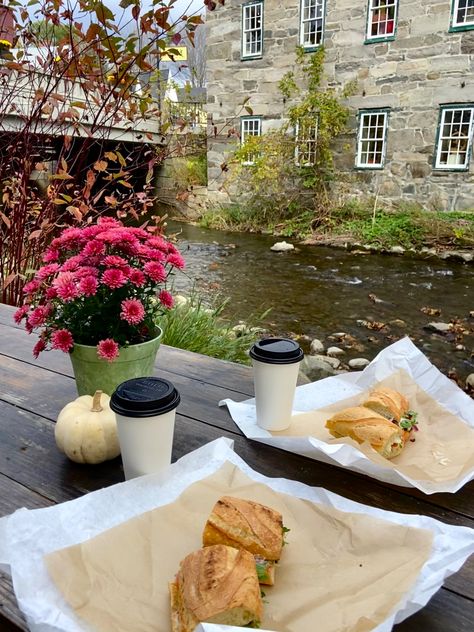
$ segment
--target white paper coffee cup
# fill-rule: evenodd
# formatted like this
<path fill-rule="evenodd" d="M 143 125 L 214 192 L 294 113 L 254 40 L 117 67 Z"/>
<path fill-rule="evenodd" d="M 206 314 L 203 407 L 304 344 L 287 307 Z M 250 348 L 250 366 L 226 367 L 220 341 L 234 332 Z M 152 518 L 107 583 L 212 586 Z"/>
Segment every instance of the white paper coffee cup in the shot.
<path fill-rule="evenodd" d="M 116 414 L 118 435 L 120 446 L 125 477 L 128 480 L 139 476 L 158 472 L 168 466 L 171 462 L 176 409 L 180 401 L 180 396 L 177 390 L 169 381 L 155 377 L 144 377 L 129 380 L 120 384 L 112 395 L 110 402 L 110 407 Z"/>
<path fill-rule="evenodd" d="M 298 343 L 290 339 L 280 338 L 267 338 L 255 343 L 250 350 L 253 366 L 257 425 L 264 429 L 271 431 L 285 430 L 289 427 L 300 363 L 304 355 Z"/>

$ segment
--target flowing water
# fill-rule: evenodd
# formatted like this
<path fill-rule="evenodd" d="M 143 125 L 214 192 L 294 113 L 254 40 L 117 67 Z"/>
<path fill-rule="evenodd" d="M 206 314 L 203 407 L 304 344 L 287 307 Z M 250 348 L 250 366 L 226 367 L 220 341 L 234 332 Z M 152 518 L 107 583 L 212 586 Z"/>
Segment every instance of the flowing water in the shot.
<path fill-rule="evenodd" d="M 473 346 L 474 334 L 474 318 L 468 316 L 474 308 L 473 268 L 465 264 L 378 254 L 357 254 L 333 248 L 295 244 L 296 250 L 284 253 L 272 252 L 270 248 L 278 239 L 272 236 L 223 232 L 172 221 L 168 223 L 167 234 L 178 233 L 178 245 L 186 261 L 186 276 L 177 275 L 175 286 L 178 291 L 189 290 L 193 284 L 230 300 L 226 312 L 231 319 L 247 321 L 271 308 L 263 323 L 272 334 L 297 334 L 320 339 L 328 346 L 343 346 L 328 336 L 342 331 L 353 336 L 352 347 L 348 348 L 344 360 L 354 357 L 365 357 L 370 360 L 385 346 L 405 335 L 409 335 L 437 367 L 446 372 L 453 368 L 462 380 L 474 370 Z M 446 336 L 429 332 L 423 328 L 430 322 L 448 322 L 453 319 L 461 320 L 457 340 L 453 334 Z M 440 310 L 440 314 L 425 313 L 427 308 Z M 464 350 L 456 350 L 456 344 L 464 345 Z"/>

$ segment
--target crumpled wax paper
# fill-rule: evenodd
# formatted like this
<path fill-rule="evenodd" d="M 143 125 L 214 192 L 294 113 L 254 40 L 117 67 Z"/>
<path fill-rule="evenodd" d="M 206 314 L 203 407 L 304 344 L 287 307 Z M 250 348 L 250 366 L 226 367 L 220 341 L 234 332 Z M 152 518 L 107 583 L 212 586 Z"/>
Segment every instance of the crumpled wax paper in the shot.
<path fill-rule="evenodd" d="M 431 553 L 410 590 L 403 595 L 397 607 L 383 623 L 374 628 L 374 632 L 388 632 L 393 626 L 423 607 L 441 586 L 446 577 L 457 571 L 474 551 L 474 530 L 445 524 L 425 516 L 400 514 L 366 506 L 346 499 L 321 488 L 315 488 L 290 480 L 268 478 L 252 470 L 233 450 L 231 441 L 221 438 L 183 457 L 162 473 L 141 477 L 88 494 L 78 499 L 47 508 L 34 510 L 20 509 L 10 515 L 0 519 L 0 568 L 11 574 L 19 607 L 26 616 L 30 629 L 35 632 L 91 632 L 66 603 L 50 578 L 44 562 L 44 555 L 62 548 L 82 542 L 147 511 L 172 502 L 192 484 L 216 472 L 228 461 L 253 480 L 268 486 L 272 490 L 341 510 L 360 513 L 410 527 L 432 530 L 433 544 Z M 241 628 L 220 625 L 215 631 L 207 625 L 202 627 L 205 632 L 238 632 Z"/>
<path fill-rule="evenodd" d="M 233 419 L 247 438 L 255 440 L 323 462 L 347 468 L 370 476 L 378 480 L 401 486 L 417 488 L 427 494 L 442 492 L 455 492 L 474 478 L 474 468 L 469 462 L 469 450 L 462 450 L 462 443 L 472 445 L 470 452 L 474 453 L 474 401 L 451 380 L 441 373 L 407 337 L 383 349 L 363 371 L 333 376 L 296 388 L 291 425 L 285 433 L 271 433 L 256 425 L 255 399 L 237 402 L 231 399 L 222 400 L 218 405 L 226 405 Z M 414 437 L 420 437 L 420 444 L 427 443 L 421 440 L 422 431 L 430 432 L 428 427 L 434 410 L 436 414 L 436 421 L 441 428 L 444 408 L 451 418 L 456 417 L 452 439 L 456 440 L 456 427 L 465 431 L 459 437 L 457 453 L 450 445 L 450 454 L 466 461 L 456 463 L 456 458 L 443 458 L 446 447 L 442 438 L 429 444 L 429 453 L 422 455 L 425 466 L 419 467 L 417 474 L 414 467 L 404 468 L 402 463 L 411 449 L 417 455 L 422 447 L 416 444 L 416 451 L 409 442 L 400 456 L 390 461 L 384 459 L 368 446 L 362 447 L 349 438 L 334 440 L 324 426 L 324 421 L 321 417 L 313 435 L 309 433 L 304 436 L 292 435 L 292 428 L 298 427 L 298 414 L 329 410 L 326 419 L 337 410 L 356 405 L 367 391 L 381 382 L 396 389 L 399 385 L 398 378 L 403 373 L 416 388 L 418 397 L 422 402 L 419 412 L 420 430 Z M 436 477 L 432 471 L 435 466 L 449 469 L 453 477 Z M 423 417 L 424 413 L 426 423 L 424 428 Z"/>

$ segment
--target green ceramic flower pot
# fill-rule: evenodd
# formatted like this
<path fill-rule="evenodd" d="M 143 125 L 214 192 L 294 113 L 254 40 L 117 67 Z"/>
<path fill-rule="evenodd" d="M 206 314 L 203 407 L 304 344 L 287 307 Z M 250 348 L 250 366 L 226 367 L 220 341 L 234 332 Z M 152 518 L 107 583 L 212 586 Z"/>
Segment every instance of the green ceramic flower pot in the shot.
<path fill-rule="evenodd" d="M 159 335 L 150 341 L 120 349 L 119 357 L 111 362 L 98 358 L 96 346 L 83 345 L 75 343 L 70 355 L 76 382 L 77 391 L 79 395 L 93 395 L 97 389 L 111 395 L 119 384 L 131 378 L 149 376 L 153 375 L 155 359 L 162 339 L 163 331 L 159 328 Z"/>

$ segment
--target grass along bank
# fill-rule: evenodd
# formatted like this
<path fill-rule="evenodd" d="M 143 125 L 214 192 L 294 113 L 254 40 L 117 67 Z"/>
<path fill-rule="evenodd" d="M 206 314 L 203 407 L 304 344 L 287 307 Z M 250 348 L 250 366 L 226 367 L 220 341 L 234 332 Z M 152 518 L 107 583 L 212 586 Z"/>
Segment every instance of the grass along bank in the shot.
<path fill-rule="evenodd" d="M 258 318 L 252 318 L 252 324 L 232 323 L 222 315 L 228 301 L 217 301 L 211 306 L 205 303 L 194 291 L 189 297 L 177 295 L 175 306 L 162 317 L 159 324 L 164 329 L 163 343 L 175 347 L 221 359 L 249 365 L 250 361 L 248 350 L 255 341 L 264 330 L 255 325 L 265 314 Z"/>
<path fill-rule="evenodd" d="M 344 243 L 357 243 L 383 250 L 388 250 L 394 247 L 419 250 L 428 248 L 440 251 L 451 249 L 474 250 L 474 212 L 441 212 L 425 210 L 416 205 L 404 204 L 392 209 L 353 200 L 338 207 L 322 211 L 315 217 L 314 212 L 304 211 L 299 214 L 298 209 L 288 208 L 286 214 L 275 216 L 254 211 L 248 207 L 234 205 L 209 210 L 199 222 L 203 227 L 236 231 L 269 233 L 278 236 L 298 238 L 310 243 L 317 243 L 329 245 L 340 245 Z"/>

